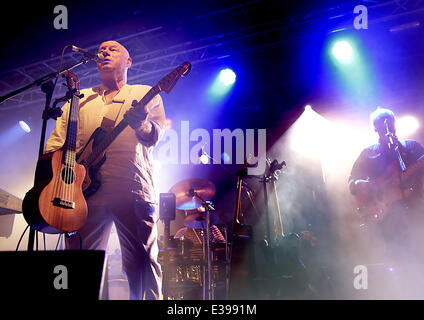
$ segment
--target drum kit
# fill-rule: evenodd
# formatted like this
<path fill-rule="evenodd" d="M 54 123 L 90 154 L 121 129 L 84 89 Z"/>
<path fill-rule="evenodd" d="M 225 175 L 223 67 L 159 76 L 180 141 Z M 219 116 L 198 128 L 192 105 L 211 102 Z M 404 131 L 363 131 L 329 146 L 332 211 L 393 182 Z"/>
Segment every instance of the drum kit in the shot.
<path fill-rule="evenodd" d="M 197 178 L 189 178 L 176 183 L 169 191 L 175 195 L 176 213 L 184 215 L 184 225 L 172 236 L 164 234 L 169 239 L 162 244 L 160 257 L 163 261 L 167 261 L 168 266 L 164 266 L 164 286 L 166 295 L 165 299 L 180 300 L 180 299 L 203 300 L 214 300 L 217 293 L 224 295 L 228 284 L 229 252 L 226 228 L 217 228 L 218 218 L 212 200 L 216 192 L 215 184 L 205 179 Z M 164 259 L 165 254 L 167 259 Z"/>

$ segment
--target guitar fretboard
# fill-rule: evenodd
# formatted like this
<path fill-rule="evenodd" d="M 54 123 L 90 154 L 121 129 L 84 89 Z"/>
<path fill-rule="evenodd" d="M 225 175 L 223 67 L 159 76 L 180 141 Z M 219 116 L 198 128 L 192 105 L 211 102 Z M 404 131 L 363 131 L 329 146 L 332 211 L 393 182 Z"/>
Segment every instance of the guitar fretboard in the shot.
<path fill-rule="evenodd" d="M 90 155 L 84 161 L 85 166 L 91 166 L 104 152 L 106 149 L 116 138 L 128 125 L 128 123 L 124 118 L 102 139 L 102 141 L 97 144 L 93 149 Z M 142 108 L 160 92 L 160 88 L 156 85 L 150 89 L 146 95 L 142 98 L 135 108 L 138 110 Z"/>
<path fill-rule="evenodd" d="M 69 112 L 68 126 L 66 140 L 64 146 L 64 150 L 65 150 L 64 154 L 63 163 L 70 167 L 74 167 L 76 159 L 76 147 L 78 124 L 79 98 L 77 94 L 73 94 L 71 101 Z"/>

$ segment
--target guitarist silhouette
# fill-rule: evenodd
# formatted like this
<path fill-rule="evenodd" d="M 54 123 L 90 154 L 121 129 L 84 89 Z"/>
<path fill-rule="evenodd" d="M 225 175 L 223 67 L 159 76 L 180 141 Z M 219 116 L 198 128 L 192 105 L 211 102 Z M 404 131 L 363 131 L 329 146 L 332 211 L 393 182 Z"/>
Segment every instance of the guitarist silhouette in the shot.
<path fill-rule="evenodd" d="M 362 222 L 361 226 L 365 226 L 363 236 L 370 239 L 367 245 L 370 250 L 377 250 L 373 256 L 381 253 L 386 263 L 394 264 L 401 284 L 417 283 L 422 279 L 422 261 L 420 233 L 422 233 L 423 213 L 422 182 L 424 159 L 424 148 L 420 143 L 414 140 L 399 140 L 396 135 L 395 118 L 394 114 L 390 109 L 378 108 L 370 117 L 379 138 L 377 143 L 364 149 L 354 163 L 349 180 L 349 188 L 357 203 L 357 211 Z M 409 287 L 404 287 L 397 291 L 404 298 L 416 297 Z M 382 243 L 382 247 L 377 249 L 377 243 Z"/>

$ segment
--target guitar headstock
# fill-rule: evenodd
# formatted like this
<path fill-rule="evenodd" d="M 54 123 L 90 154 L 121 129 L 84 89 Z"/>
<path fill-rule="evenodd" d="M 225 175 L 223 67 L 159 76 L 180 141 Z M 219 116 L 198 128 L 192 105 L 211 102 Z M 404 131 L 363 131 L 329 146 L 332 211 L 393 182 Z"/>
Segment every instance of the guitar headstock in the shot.
<path fill-rule="evenodd" d="M 176 68 L 170 73 L 159 81 L 157 85 L 160 91 L 164 91 L 167 93 L 169 93 L 175 85 L 178 80 L 181 76 L 185 76 L 190 72 L 191 68 L 191 64 L 188 62 L 184 62 Z"/>
<path fill-rule="evenodd" d="M 65 75 L 68 90 L 72 92 L 78 93 L 79 89 L 79 79 L 77 75 L 68 70 L 66 70 L 64 77 Z"/>

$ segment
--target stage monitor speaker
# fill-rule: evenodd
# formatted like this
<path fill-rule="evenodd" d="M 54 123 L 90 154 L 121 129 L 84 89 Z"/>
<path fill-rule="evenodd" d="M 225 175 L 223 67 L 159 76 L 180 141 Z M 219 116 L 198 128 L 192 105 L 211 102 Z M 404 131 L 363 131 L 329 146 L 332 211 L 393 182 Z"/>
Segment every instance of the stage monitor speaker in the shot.
<path fill-rule="evenodd" d="M 31 252 L 27 251 L 11 252 L 6 251 L 0 252 L 0 262 L 1 289 L 2 295 L 6 300 L 21 301 L 43 300 L 47 303 L 50 300 L 59 300 L 63 301 L 72 300 L 78 300 L 89 301 L 98 300 L 105 297 L 104 279 L 107 267 L 105 256 L 105 251 L 83 250 L 66 250 L 64 251 L 37 251 Z"/>
<path fill-rule="evenodd" d="M 174 220 L 176 216 L 176 197 L 174 193 L 161 193 L 160 196 L 159 211 L 159 215 L 161 220 Z"/>

